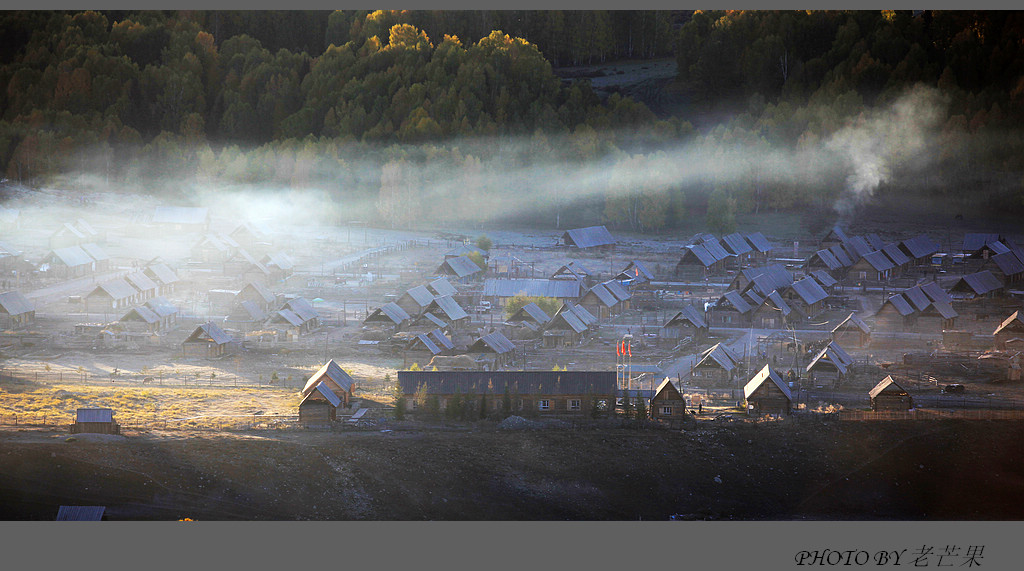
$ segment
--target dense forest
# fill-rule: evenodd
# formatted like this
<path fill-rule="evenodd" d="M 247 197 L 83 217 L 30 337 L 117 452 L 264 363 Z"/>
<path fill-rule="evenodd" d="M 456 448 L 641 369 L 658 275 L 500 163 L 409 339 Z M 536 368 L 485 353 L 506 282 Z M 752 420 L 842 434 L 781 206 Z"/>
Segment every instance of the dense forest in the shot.
<path fill-rule="evenodd" d="M 918 192 L 963 201 L 965 184 L 976 190 L 975 202 L 997 211 L 1023 210 L 1024 18 L 1019 12 L 787 11 L 507 11 L 20 11 L 0 13 L 0 111 L 0 164 L 7 179 L 29 185 L 105 185 L 188 196 L 193 187 L 313 188 L 335 202 L 352 204 L 351 214 L 390 224 L 516 221 L 551 226 L 598 223 L 642 231 L 663 231 L 698 209 L 715 229 L 727 230 L 741 212 L 833 207 L 874 192 Z M 668 57 L 677 61 L 678 76 L 662 95 L 679 101 L 671 115 L 656 116 L 644 103 L 620 95 L 600 96 L 588 80 L 566 81 L 558 76 L 565 67 Z"/>

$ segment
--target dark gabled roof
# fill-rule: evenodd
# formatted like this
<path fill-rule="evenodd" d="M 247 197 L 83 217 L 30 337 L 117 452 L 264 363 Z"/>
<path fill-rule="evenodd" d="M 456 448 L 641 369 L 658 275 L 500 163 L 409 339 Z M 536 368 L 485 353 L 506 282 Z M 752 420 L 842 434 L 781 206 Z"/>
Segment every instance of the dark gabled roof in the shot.
<path fill-rule="evenodd" d="M 728 252 L 719 242 L 717 238 L 711 236 L 704 239 L 701 244 L 715 259 L 717 261 L 721 261 L 731 257 L 735 257 L 735 255 Z"/>
<path fill-rule="evenodd" d="M 873 388 L 868 392 L 869 398 L 873 399 L 883 392 L 897 394 L 899 395 L 908 394 L 906 390 L 901 386 L 889 375 L 882 380 Z"/>
<path fill-rule="evenodd" d="M 707 329 L 708 327 L 703 315 L 695 308 L 689 304 L 685 304 L 683 308 L 665 323 L 664 327 L 674 327 L 687 322 L 700 329 Z"/>
<path fill-rule="evenodd" d="M 268 322 L 272 324 L 277 323 L 286 322 L 296 327 L 300 327 L 304 322 L 302 318 L 292 311 L 288 309 L 281 309 L 272 314 Z"/>
<path fill-rule="evenodd" d="M 710 267 L 718 261 L 704 246 L 699 244 L 685 246 L 679 264 L 692 263 L 692 260 L 705 267 Z"/>
<path fill-rule="evenodd" d="M 435 298 L 424 285 L 418 285 L 406 291 L 402 297 L 408 297 L 418 305 L 422 310 L 432 303 Z"/>
<path fill-rule="evenodd" d="M 837 244 L 829 248 L 829 250 L 837 260 L 841 267 L 847 267 L 853 264 L 853 261 L 847 252 L 842 246 Z"/>
<path fill-rule="evenodd" d="M 154 264 L 145 269 L 150 272 L 154 278 L 165 285 L 167 285 L 179 281 L 179 279 L 173 270 L 164 263 L 157 263 L 159 264 Z"/>
<path fill-rule="evenodd" d="M 1021 314 L 1021 311 L 1016 311 L 1006 319 L 994 330 L 993 334 L 999 334 L 1002 330 L 1015 325 L 1018 329 L 1024 330 L 1024 315 Z"/>
<path fill-rule="evenodd" d="M 837 240 L 840 242 L 846 242 L 848 238 L 847 234 L 836 224 L 822 239 L 822 241 Z"/>
<path fill-rule="evenodd" d="M 881 250 L 892 263 L 896 266 L 902 266 L 910 262 L 909 257 L 899 248 L 898 244 L 890 244 L 882 247 Z"/>
<path fill-rule="evenodd" d="M 823 363 L 827 363 L 833 366 L 843 374 L 845 374 L 853 363 L 853 358 L 835 342 L 830 342 L 811 360 L 805 370 L 809 372 L 816 368 Z"/>
<path fill-rule="evenodd" d="M 948 294 L 937 282 L 933 281 L 921 284 L 920 285 L 921 289 L 928 297 L 931 301 L 946 303 L 948 304 L 952 302 L 952 298 Z"/>
<path fill-rule="evenodd" d="M 869 253 L 874 251 L 874 247 L 873 249 L 862 236 L 854 236 L 849 238 L 849 240 L 843 242 L 843 245 L 847 252 L 851 254 L 851 258 L 859 258 L 864 257 Z"/>
<path fill-rule="evenodd" d="M 1024 262 L 1021 261 L 1014 252 L 1010 251 L 998 254 L 991 258 L 1003 274 L 1009 276 L 1015 275 L 1024 272 Z"/>
<path fill-rule="evenodd" d="M 988 270 L 967 275 L 958 280 L 950 289 L 950 291 L 970 291 L 977 295 L 983 295 L 990 292 L 1002 289 L 1004 284 Z"/>
<path fill-rule="evenodd" d="M 570 312 L 576 316 L 582 323 L 589 327 L 597 323 L 598 319 L 585 308 L 576 304 L 569 302 L 564 302 L 563 304 L 556 313 Z"/>
<path fill-rule="evenodd" d="M 268 315 L 254 302 L 250 300 L 245 300 L 235 305 L 235 306 L 226 318 L 225 322 L 261 322 L 267 319 Z"/>
<path fill-rule="evenodd" d="M 724 293 L 717 303 L 720 307 L 723 299 L 731 306 L 739 312 L 739 313 L 744 314 L 748 312 L 752 309 L 751 305 L 743 298 L 739 291 L 735 290 L 729 290 Z"/>
<path fill-rule="evenodd" d="M 515 350 L 515 345 L 502 334 L 499 332 L 494 332 L 481 337 L 473 343 L 467 348 L 467 352 L 486 352 L 500 354 L 510 352 Z"/>
<path fill-rule="evenodd" d="M 766 266 L 743 269 L 742 273 L 746 279 L 753 281 L 759 276 L 765 276 L 762 280 L 763 287 L 767 287 L 769 291 L 787 286 L 793 283 L 794 279 L 791 273 L 786 269 L 784 265 L 776 263 Z M 766 291 L 763 295 L 767 295 Z"/>
<path fill-rule="evenodd" d="M 558 268 L 552 275 L 552 279 L 556 279 L 560 276 L 565 276 L 576 279 L 586 278 L 592 275 L 594 273 L 577 261 L 570 261 L 570 262 Z"/>
<path fill-rule="evenodd" d="M 882 305 L 879 310 L 880 313 L 887 304 L 894 307 L 900 315 L 905 316 L 913 314 L 916 310 L 911 305 L 909 301 L 900 294 L 896 294 L 888 298 Z"/>
<path fill-rule="evenodd" d="M 430 282 L 429 286 L 437 296 L 453 296 L 458 293 L 455 287 L 445 278 L 440 278 Z"/>
<path fill-rule="evenodd" d="M 793 290 L 801 299 L 804 303 L 810 305 L 826 299 L 829 296 L 813 277 L 806 277 L 795 282 L 790 286 Z"/>
<path fill-rule="evenodd" d="M 426 334 L 418 334 L 412 338 L 406 346 L 406 350 L 415 350 L 417 345 L 421 345 L 429 352 L 433 355 L 439 355 L 443 350 Z"/>
<path fill-rule="evenodd" d="M 122 322 L 133 321 L 141 321 L 150 324 L 157 323 L 160 319 L 158 315 L 150 309 L 144 306 L 140 306 L 131 309 L 118 320 Z"/>
<path fill-rule="evenodd" d="M 88 296 L 98 295 L 100 292 L 104 293 L 114 300 L 119 300 L 128 298 L 135 295 L 139 292 L 124 279 L 116 279 L 98 285 Z"/>
<path fill-rule="evenodd" d="M 591 288 L 583 297 L 586 297 L 587 294 L 592 294 L 606 307 L 610 308 L 616 306 L 620 301 L 606 288 L 604 284 L 597 284 Z"/>
<path fill-rule="evenodd" d="M 791 313 L 792 309 L 779 294 L 777 291 L 772 291 L 766 298 L 762 304 L 762 306 L 770 302 L 775 307 L 780 310 L 783 316 L 787 316 Z"/>
<path fill-rule="evenodd" d="M 518 279 L 492 278 L 484 281 L 482 296 L 487 297 L 513 297 L 517 295 L 525 295 L 531 297 L 548 297 L 560 299 L 577 299 L 581 292 L 581 284 L 576 280 L 540 279 Z"/>
<path fill-rule="evenodd" d="M 810 264 L 813 259 L 816 258 L 820 260 L 828 269 L 833 271 L 841 269 L 843 266 L 836 257 L 834 253 L 828 249 L 824 249 L 818 251 L 810 257 L 808 258 L 807 263 Z"/>
<path fill-rule="evenodd" d="M 388 302 L 379 308 L 375 309 L 371 314 L 364 319 L 364 323 L 368 323 L 384 321 L 390 321 L 397 325 L 400 325 L 407 320 L 411 319 L 408 313 L 394 302 Z"/>
<path fill-rule="evenodd" d="M 198 326 L 183 343 L 202 342 L 208 339 L 219 345 L 225 344 L 231 342 L 231 337 L 218 326 L 212 322 L 208 322 Z"/>
<path fill-rule="evenodd" d="M 545 324 L 552 319 L 534 302 L 530 302 L 522 307 L 508 318 L 507 322 L 514 322 L 525 321 L 528 317 L 541 326 Z"/>
<path fill-rule="evenodd" d="M 428 394 L 472 394 L 503 395 L 507 386 L 511 394 L 555 395 L 559 394 L 574 395 L 592 394 L 597 395 L 613 395 L 616 390 L 616 371 L 413 371 L 399 370 L 398 381 L 404 395 L 415 394 L 422 385 Z"/>
<path fill-rule="evenodd" d="M 744 387 L 744 398 L 748 398 L 763 384 L 767 382 L 774 383 L 789 400 L 793 400 L 787 384 L 783 380 L 780 374 L 769 365 L 765 365 Z"/>
<path fill-rule="evenodd" d="M 296 297 L 284 303 L 283 307 L 292 311 L 299 316 L 302 321 L 305 322 L 319 317 L 318 313 L 309 301 L 301 297 Z"/>
<path fill-rule="evenodd" d="M 893 262 L 881 251 L 872 251 L 863 255 L 863 259 L 869 263 L 875 271 L 883 272 L 892 269 L 894 266 Z"/>
<path fill-rule="evenodd" d="M 631 299 L 632 295 L 622 284 L 614 280 L 610 280 L 602 283 L 608 291 L 620 301 L 625 301 Z"/>
<path fill-rule="evenodd" d="M 747 300 L 751 307 L 755 309 L 761 305 L 765 301 L 765 296 L 759 295 L 754 289 L 749 289 L 742 294 L 747 296 Z"/>
<path fill-rule="evenodd" d="M 556 330 L 563 328 L 558 326 L 561 323 L 563 323 L 569 328 L 577 333 L 581 333 L 587 330 L 588 326 L 572 311 L 567 310 L 556 314 L 551 320 L 547 328 Z"/>
<path fill-rule="evenodd" d="M 631 278 L 635 280 L 643 278 L 642 279 L 646 281 L 650 281 L 654 279 L 654 274 L 650 272 L 642 262 L 637 260 L 632 260 L 620 274 L 621 275 L 625 274 L 627 278 Z"/>
<path fill-rule="evenodd" d="M 721 342 L 704 351 L 701 355 L 701 358 L 694 364 L 694 368 L 702 367 L 706 363 L 714 363 L 727 371 L 731 371 L 737 367 L 739 363 L 739 359 Z"/>
<path fill-rule="evenodd" d="M 300 406 L 308 400 L 319 400 L 318 395 L 324 399 L 336 408 L 342 405 L 341 399 L 328 387 L 326 383 L 320 381 L 307 393 L 303 393 L 303 398 L 300 402 Z"/>
<path fill-rule="evenodd" d="M 933 308 L 945 319 L 955 319 L 959 314 L 952 307 L 950 303 L 942 301 L 934 301 L 929 306 Z"/>
<path fill-rule="evenodd" d="M 76 422 L 83 423 L 87 422 L 91 423 L 94 422 L 114 422 L 113 414 L 113 410 L 109 408 L 78 408 L 76 412 Z"/>
<path fill-rule="evenodd" d="M 425 313 L 415 320 L 414 323 L 420 323 L 424 320 L 430 321 L 434 326 L 442 328 L 449 325 L 431 312 L 423 312 Z"/>
<path fill-rule="evenodd" d="M 125 279 L 139 291 L 156 290 L 159 286 L 142 271 L 136 271 L 126 274 Z"/>
<path fill-rule="evenodd" d="M 930 305 L 932 301 L 919 284 L 901 292 L 903 297 L 912 304 L 916 311 L 923 311 Z"/>
<path fill-rule="evenodd" d="M 454 342 L 447 336 L 444 333 L 440 328 L 436 328 L 427 334 L 430 339 L 439 347 L 441 347 L 445 350 L 449 350 L 454 349 Z"/>
<path fill-rule="evenodd" d="M 101 521 L 105 510 L 105 506 L 72 506 L 60 505 L 57 516 L 55 521 Z"/>
<path fill-rule="evenodd" d="M 251 289 L 263 300 L 265 304 L 270 304 L 274 302 L 276 298 L 270 290 L 260 284 L 254 282 L 250 282 L 240 290 L 236 297 L 241 296 L 246 290 Z"/>
<path fill-rule="evenodd" d="M 354 381 L 350 375 L 346 372 L 332 359 L 331 359 L 308 379 L 307 382 L 301 392 L 302 395 L 308 395 L 319 383 L 326 383 L 329 388 L 336 393 L 340 391 L 351 392 Z"/>
<path fill-rule="evenodd" d="M 471 259 L 465 256 L 459 256 L 447 259 L 438 267 L 439 271 L 453 275 L 459 278 L 463 278 L 483 270 Z"/>
<path fill-rule="evenodd" d="M 453 297 L 449 296 L 436 297 L 424 310 L 431 312 L 438 310 L 448 317 L 449 320 L 455 321 L 469 317 L 466 311 L 457 303 Z"/>
<path fill-rule="evenodd" d="M 838 283 L 836 279 L 830 274 L 824 270 L 817 270 L 810 273 L 810 274 L 823 288 L 832 286 Z"/>
<path fill-rule="evenodd" d="M 752 247 L 740 233 L 734 233 L 722 237 L 723 246 L 733 255 L 740 255 L 752 251 Z"/>
<path fill-rule="evenodd" d="M 750 243 L 753 248 L 759 252 L 765 254 L 771 251 L 773 248 L 771 244 L 761 232 L 756 232 L 745 235 L 746 240 Z"/>
<path fill-rule="evenodd" d="M 573 245 L 579 248 L 584 248 L 614 244 L 616 242 L 605 226 L 593 226 L 591 227 L 567 230 L 562 236 L 563 242 L 567 245 Z"/>
<path fill-rule="evenodd" d="M 0 294 L 0 308 L 4 313 L 13 316 L 29 313 L 34 311 L 34 307 L 30 300 L 24 296 L 20 291 L 9 291 Z"/>
<path fill-rule="evenodd" d="M 145 306 L 161 317 L 165 317 L 170 315 L 174 315 L 178 313 L 178 308 L 163 296 L 157 296 L 145 302 Z"/>
<path fill-rule="evenodd" d="M 870 330 L 864 321 L 859 318 L 855 313 L 851 313 L 851 314 L 834 328 L 833 327 L 832 334 L 840 330 L 856 328 L 866 334 L 870 334 Z"/>
<path fill-rule="evenodd" d="M 908 253 L 913 259 L 920 259 L 937 253 L 942 247 L 925 234 L 922 234 L 917 236 L 907 239 L 900 243 L 900 247 Z"/>
<path fill-rule="evenodd" d="M 881 239 L 878 234 L 874 233 L 870 233 L 865 236 L 866 242 L 870 245 L 872 249 L 876 250 L 880 250 L 884 247 L 884 243 Z"/>
<path fill-rule="evenodd" d="M 971 252 L 975 252 L 981 249 L 988 244 L 1001 240 L 999 234 L 991 233 L 966 233 L 963 240 L 962 248 L 962 252 L 966 253 Z"/>
<path fill-rule="evenodd" d="M 682 399 L 682 396 L 678 390 L 672 382 L 670 378 L 665 377 L 655 390 L 654 393 L 653 399 L 657 399 L 663 393 L 674 393 Z"/>

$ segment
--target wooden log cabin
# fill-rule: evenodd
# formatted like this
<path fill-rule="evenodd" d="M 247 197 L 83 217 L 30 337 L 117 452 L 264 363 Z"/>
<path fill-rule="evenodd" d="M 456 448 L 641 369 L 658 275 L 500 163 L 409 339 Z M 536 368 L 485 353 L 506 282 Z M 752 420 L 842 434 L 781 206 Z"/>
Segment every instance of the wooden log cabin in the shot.
<path fill-rule="evenodd" d="M 913 409 L 913 400 L 909 393 L 895 381 L 892 376 L 887 376 L 868 392 L 872 411 L 905 411 Z"/>

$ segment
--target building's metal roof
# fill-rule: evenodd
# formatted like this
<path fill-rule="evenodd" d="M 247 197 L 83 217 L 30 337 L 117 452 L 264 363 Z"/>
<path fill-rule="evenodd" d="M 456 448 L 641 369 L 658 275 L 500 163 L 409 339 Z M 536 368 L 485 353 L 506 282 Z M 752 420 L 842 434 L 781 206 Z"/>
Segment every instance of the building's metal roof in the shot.
<path fill-rule="evenodd" d="M 212 322 L 209 322 L 199 325 L 188 338 L 183 343 L 201 342 L 209 340 L 218 345 L 222 345 L 231 342 L 231 337 L 218 326 Z"/>
<path fill-rule="evenodd" d="M 275 302 L 276 298 L 272 292 L 261 284 L 254 282 L 248 282 L 236 295 L 236 297 L 249 297 L 246 294 L 248 290 L 252 290 L 257 296 L 259 298 L 263 300 L 264 304 L 271 304 Z"/>
<path fill-rule="evenodd" d="M 853 261 L 848 253 L 842 246 L 837 244 L 837 245 L 832 246 L 828 249 L 833 255 L 841 267 L 847 267 L 853 264 Z"/>
<path fill-rule="evenodd" d="M 817 270 L 810 273 L 811 276 L 823 287 L 829 287 L 834 285 L 838 283 L 836 279 L 830 274 L 824 270 Z"/>
<path fill-rule="evenodd" d="M 836 225 L 823 237 L 822 241 L 834 240 L 838 240 L 840 242 L 846 242 L 849 238 L 845 232 L 837 225 Z"/>
<path fill-rule="evenodd" d="M 679 264 L 689 263 L 689 260 L 694 260 L 701 265 L 705 267 L 710 267 L 718 261 L 703 245 L 695 244 L 697 245 L 688 245 L 684 247 L 684 251 Z"/>
<path fill-rule="evenodd" d="M 953 308 L 950 303 L 942 301 L 933 301 L 929 306 L 933 308 L 945 319 L 955 319 L 959 314 Z"/>
<path fill-rule="evenodd" d="M 630 292 L 617 281 L 613 280 L 602 282 L 606 289 L 620 301 L 625 301 L 631 299 L 632 295 Z"/>
<path fill-rule="evenodd" d="M 829 249 L 824 249 L 818 251 L 809 258 L 807 262 L 809 265 L 814 258 L 820 259 L 828 269 L 833 271 L 841 269 L 843 267 L 834 254 Z"/>
<path fill-rule="evenodd" d="M 291 310 L 287 309 L 282 309 L 275 312 L 269 320 L 270 323 L 280 323 L 282 320 L 296 327 L 300 327 L 304 322 L 304 320 Z"/>
<path fill-rule="evenodd" d="M 420 345 L 433 355 L 437 355 L 441 353 L 442 349 L 436 345 L 432 339 L 426 334 L 416 334 L 409 342 L 406 346 L 406 350 L 416 350 L 416 346 Z"/>
<path fill-rule="evenodd" d="M 913 259 L 920 259 L 939 252 L 941 246 L 925 234 L 922 234 L 905 240 L 900 243 L 900 247 L 906 251 Z"/>
<path fill-rule="evenodd" d="M 59 507 L 57 516 L 55 521 L 101 521 L 105 510 L 105 506 L 69 506 L 63 505 Z"/>
<path fill-rule="evenodd" d="M 454 296 L 458 293 L 455 287 L 445 278 L 440 278 L 430 282 L 429 286 L 437 296 Z"/>
<path fill-rule="evenodd" d="M 425 319 L 430 322 L 437 327 L 443 328 L 449 325 L 441 319 L 430 312 L 425 312 L 421 317 L 416 320 L 416 322 L 421 322 L 421 320 Z"/>
<path fill-rule="evenodd" d="M 11 290 L 0 294 L 0 307 L 7 315 L 15 316 L 33 312 L 34 307 L 30 300 L 20 292 Z"/>
<path fill-rule="evenodd" d="M 436 328 L 428 333 L 428 335 L 436 345 L 445 349 L 450 350 L 454 349 L 454 344 L 451 338 L 445 335 L 443 331 L 439 328 Z"/>
<path fill-rule="evenodd" d="M 993 255 L 991 259 L 997 266 L 1002 273 L 1007 276 L 1012 276 L 1024 272 L 1024 262 L 1021 261 L 1013 251 Z"/>
<path fill-rule="evenodd" d="M 490 352 L 500 354 L 510 352 L 515 350 L 515 345 L 502 334 L 499 332 L 494 332 L 489 334 L 482 336 L 468 347 L 467 352 Z"/>
<path fill-rule="evenodd" d="M 615 244 L 615 241 L 605 226 L 594 226 L 590 227 L 567 230 L 562 236 L 562 241 L 567 245 L 573 245 L 579 248 L 585 248 Z"/>
<path fill-rule="evenodd" d="M 879 312 L 888 304 L 893 306 L 899 314 L 905 317 L 912 314 L 916 311 L 911 305 L 909 301 L 900 294 L 897 294 L 890 297 L 884 302 L 879 310 Z"/>
<path fill-rule="evenodd" d="M 160 207 L 156 207 L 153 216 L 153 223 L 164 224 L 206 224 L 208 219 L 208 209 L 204 207 L 185 207 L 164 206 Z"/>
<path fill-rule="evenodd" d="M 319 313 L 315 310 L 310 302 L 304 298 L 300 297 L 296 297 L 289 300 L 284 303 L 283 307 L 289 309 L 295 313 L 305 322 L 319 317 Z"/>
<path fill-rule="evenodd" d="M 592 394 L 596 396 L 613 395 L 616 390 L 616 371 L 409 371 L 399 370 L 398 380 L 403 392 L 408 395 L 415 394 L 421 386 L 425 387 L 428 394 L 472 394 L 503 395 L 507 386 L 512 395 L 579 395 Z"/>
<path fill-rule="evenodd" d="M 250 300 L 246 300 L 236 304 L 233 309 L 226 318 L 226 322 L 240 322 L 244 323 L 261 322 L 267 320 L 268 316 L 266 312 L 261 309 L 256 303 Z"/>
<path fill-rule="evenodd" d="M 893 262 L 881 251 L 872 251 L 863 255 L 863 259 L 867 261 L 875 270 L 881 272 L 891 270 L 894 266 Z"/>
<path fill-rule="evenodd" d="M 930 305 L 932 301 L 926 294 L 919 284 L 901 292 L 903 297 L 912 304 L 916 311 L 922 311 Z"/>
<path fill-rule="evenodd" d="M 606 307 L 610 308 L 616 306 L 620 301 L 606 288 L 604 284 L 598 284 L 589 289 L 586 295 L 585 293 L 583 297 L 584 299 L 588 294 L 592 294 Z"/>
<path fill-rule="evenodd" d="M 81 248 L 94 260 L 98 262 L 109 260 L 110 258 L 101 247 L 94 243 L 81 244 Z"/>
<path fill-rule="evenodd" d="M 530 302 L 521 308 L 511 316 L 509 317 L 508 322 L 516 322 L 523 321 L 528 317 L 538 324 L 543 325 L 550 321 L 551 317 L 546 314 L 536 303 Z"/>
<path fill-rule="evenodd" d="M 1020 310 L 1016 311 L 1007 318 L 994 330 L 993 334 L 997 334 L 1009 327 L 1015 325 L 1020 329 L 1024 329 L 1024 314 L 1023 316 Z"/>
<path fill-rule="evenodd" d="M 70 234 L 74 237 L 80 239 L 85 239 L 85 234 L 78 229 L 71 223 L 65 222 L 54 232 L 53 236 L 58 237 Z"/>
<path fill-rule="evenodd" d="M 20 256 L 24 253 L 18 250 L 13 246 L 6 242 L 0 241 L 0 257 L 13 256 Z"/>
<path fill-rule="evenodd" d="M 744 387 L 744 398 L 749 398 L 764 382 L 771 382 L 775 384 L 789 400 L 792 400 L 792 396 L 787 384 L 783 380 L 780 374 L 769 365 L 765 365 Z"/>
<path fill-rule="evenodd" d="M 275 267 L 285 272 L 290 271 L 294 268 L 295 264 L 285 252 L 273 252 L 265 255 L 260 261 L 267 267 Z"/>
<path fill-rule="evenodd" d="M 865 236 L 866 241 L 872 249 L 877 250 L 882 250 L 884 246 L 884 243 L 877 233 L 870 233 Z"/>
<path fill-rule="evenodd" d="M 749 312 L 752 308 L 750 304 L 743 298 L 739 291 L 735 290 L 725 291 L 722 297 L 718 300 L 717 305 L 721 307 L 723 298 L 732 307 L 742 314 Z"/>
<path fill-rule="evenodd" d="M 439 271 L 453 275 L 459 278 L 463 278 L 482 271 L 480 267 L 471 259 L 465 256 L 456 257 L 447 259 L 439 266 Z"/>
<path fill-rule="evenodd" d="M 1003 283 L 988 270 L 966 275 L 951 287 L 951 291 L 959 291 L 968 289 L 977 295 L 982 295 L 1004 288 Z"/>
<path fill-rule="evenodd" d="M 549 321 L 548 329 L 564 329 L 558 325 L 563 324 L 577 333 L 582 333 L 588 329 L 588 325 L 579 318 L 573 310 L 569 309 L 561 310 Z"/>
<path fill-rule="evenodd" d="M 99 284 L 88 296 L 89 297 L 105 294 L 114 300 L 120 300 L 132 297 L 140 293 L 124 279 L 117 279 Z"/>
<path fill-rule="evenodd" d="M 575 280 L 537 279 L 516 279 L 492 278 L 484 281 L 482 296 L 487 297 L 513 297 L 517 295 L 548 297 L 560 299 L 576 299 L 580 297 L 581 289 L 580 283 Z"/>
<path fill-rule="evenodd" d="M 330 389 L 336 393 L 339 391 L 351 392 L 354 381 L 352 377 L 345 371 L 332 359 L 331 359 L 308 379 L 300 394 L 306 395 L 310 393 L 319 383 L 323 382 L 327 384 Z"/>
<path fill-rule="evenodd" d="M 873 388 L 868 392 L 869 398 L 873 399 L 884 392 L 903 395 L 904 394 L 909 394 L 905 389 L 896 382 L 891 375 L 888 375 Z"/>
<path fill-rule="evenodd" d="M 717 261 L 721 261 L 736 256 L 727 251 L 714 236 L 710 236 L 700 243 Z"/>
<path fill-rule="evenodd" d="M 746 296 L 747 301 L 751 306 L 751 307 L 756 309 L 758 307 L 764 302 L 765 298 L 764 296 L 760 295 L 753 289 L 750 289 L 742 293 Z"/>
<path fill-rule="evenodd" d="M 321 380 L 307 393 L 299 393 L 304 395 L 300 405 L 308 400 L 318 400 L 317 395 L 321 396 L 329 402 L 335 408 L 341 406 L 342 402 L 340 398 L 332 391 L 326 383 Z"/>
<path fill-rule="evenodd" d="M 403 298 L 407 297 L 413 301 L 420 309 L 424 309 L 434 301 L 434 295 L 430 293 L 426 286 L 422 285 L 418 285 L 408 290 L 403 294 Z"/>
<path fill-rule="evenodd" d="M 411 319 L 408 313 L 394 302 L 389 302 L 373 311 L 369 316 L 364 319 L 364 323 L 384 321 L 387 320 L 392 322 L 397 325 L 400 325 L 407 320 Z"/>
<path fill-rule="evenodd" d="M 809 305 L 823 300 L 829 296 L 813 277 L 806 277 L 795 282 L 790 286 L 803 302 Z"/>
<path fill-rule="evenodd" d="M 700 359 L 694 364 L 694 368 L 701 368 L 705 366 L 705 363 L 709 364 L 713 363 L 727 371 L 731 371 L 737 367 L 739 363 L 739 359 L 722 343 L 718 343 L 703 352 Z"/>
<path fill-rule="evenodd" d="M 771 302 L 775 307 L 779 309 L 783 316 L 787 316 L 791 313 L 792 309 L 785 301 L 777 291 L 772 291 L 766 298 L 764 302 L 765 304 Z"/>
<path fill-rule="evenodd" d="M 945 303 L 952 303 L 952 299 L 944 289 L 935 281 L 920 284 L 922 291 L 933 301 Z"/>
<path fill-rule="evenodd" d="M 91 265 L 95 260 L 79 245 L 54 249 L 46 259 L 51 260 L 55 259 L 67 267 L 76 267 L 86 265 Z"/>
<path fill-rule="evenodd" d="M 829 363 L 841 372 L 845 375 L 854 361 L 852 357 L 835 342 L 830 342 L 811 360 L 805 370 L 809 372 L 817 368 L 820 363 Z"/>
<path fill-rule="evenodd" d="M 157 314 L 147 307 L 143 306 L 139 306 L 131 309 L 123 316 L 118 320 L 122 322 L 135 321 L 142 321 L 146 323 L 151 324 L 159 322 L 160 318 Z"/>
<path fill-rule="evenodd" d="M 434 299 L 425 309 L 431 312 L 439 310 L 451 320 L 455 321 L 467 318 L 469 317 L 468 313 L 457 303 L 453 297 L 449 296 L 441 296 Z"/>
<path fill-rule="evenodd" d="M 687 322 L 696 327 L 702 329 L 707 329 L 707 324 L 702 313 L 689 304 L 685 304 L 684 307 L 665 323 L 664 327 L 675 327 Z"/>
<path fill-rule="evenodd" d="M 763 254 L 766 254 L 772 250 L 773 246 L 761 232 L 753 232 L 744 236 L 754 249 Z"/>
<path fill-rule="evenodd" d="M 163 296 L 158 296 L 146 301 L 145 306 L 155 312 L 158 316 L 163 317 L 178 314 L 178 308 Z"/>
<path fill-rule="evenodd" d="M 598 321 L 597 317 L 592 314 L 589 310 L 579 305 L 569 302 L 564 302 L 558 313 L 565 311 L 571 312 L 573 314 L 584 324 L 588 327 L 595 325 Z"/>
<path fill-rule="evenodd" d="M 1000 240 L 999 234 L 993 233 L 965 233 L 962 246 L 962 252 L 966 253 L 975 252 L 981 249 L 986 245 Z"/>
<path fill-rule="evenodd" d="M 833 327 L 832 334 L 843 329 L 854 328 L 854 327 L 866 334 L 870 334 L 870 330 L 864 321 L 857 316 L 853 311 L 851 314 L 834 328 Z"/>
<path fill-rule="evenodd" d="M 895 266 L 902 266 L 910 262 L 909 258 L 899 247 L 897 243 L 882 246 L 881 250 Z"/>
<path fill-rule="evenodd" d="M 243 248 L 239 248 L 229 259 L 228 262 L 233 262 L 239 258 L 242 258 L 246 264 L 256 269 L 261 273 L 268 276 L 272 273 L 270 271 L 265 265 L 259 261 L 251 254 Z"/>
<path fill-rule="evenodd" d="M 126 274 L 125 279 L 139 291 L 156 290 L 159 286 L 142 271 L 136 271 Z"/>
<path fill-rule="evenodd" d="M 752 247 L 740 233 L 733 233 L 722 237 L 723 246 L 731 253 L 734 255 L 741 255 L 746 253 L 752 251 Z"/>
<path fill-rule="evenodd" d="M 96 422 L 100 423 L 107 422 L 113 422 L 113 410 L 109 408 L 78 408 L 76 412 L 76 422 L 83 423 L 91 423 Z"/>
<path fill-rule="evenodd" d="M 650 281 L 654 279 L 654 275 L 640 260 L 632 260 L 620 274 L 625 274 L 634 280 L 641 279 L 645 281 Z"/>
<path fill-rule="evenodd" d="M 180 280 L 174 271 L 164 263 L 157 263 L 159 264 L 154 264 L 145 269 L 150 272 L 153 277 L 164 285 L 169 285 Z"/>
<path fill-rule="evenodd" d="M 862 236 L 852 236 L 848 240 L 843 242 L 843 246 L 851 255 L 853 259 L 864 257 L 869 253 L 875 251 Z"/>
<path fill-rule="evenodd" d="M 239 245 L 234 239 L 229 236 L 217 233 L 207 233 L 203 237 L 192 249 L 202 249 L 208 246 L 220 252 L 226 253 L 230 253 L 237 249 Z"/>

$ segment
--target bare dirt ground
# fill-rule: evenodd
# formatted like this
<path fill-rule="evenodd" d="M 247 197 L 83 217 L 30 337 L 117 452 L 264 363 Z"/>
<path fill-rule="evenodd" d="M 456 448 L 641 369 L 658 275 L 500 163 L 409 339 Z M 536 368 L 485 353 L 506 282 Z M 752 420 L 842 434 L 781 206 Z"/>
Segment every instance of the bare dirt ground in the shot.
<path fill-rule="evenodd" d="M 0 518 L 8 520 L 53 520 L 58 505 L 103 505 L 110 520 L 626 520 L 700 519 L 704 520 L 1014 520 L 1024 518 L 1024 460 L 1015 452 L 1024 433 L 1024 424 L 946 421 L 879 423 L 725 423 L 708 420 L 683 431 L 615 429 L 508 431 L 475 425 L 421 431 L 407 422 L 390 432 L 271 432 L 212 435 L 208 432 L 167 436 L 146 433 L 78 438 L 42 431 L 0 431 Z"/>

